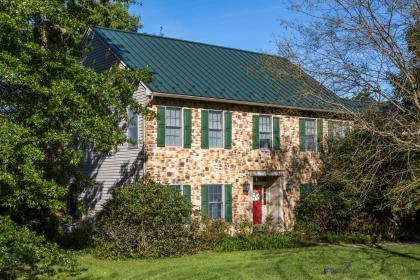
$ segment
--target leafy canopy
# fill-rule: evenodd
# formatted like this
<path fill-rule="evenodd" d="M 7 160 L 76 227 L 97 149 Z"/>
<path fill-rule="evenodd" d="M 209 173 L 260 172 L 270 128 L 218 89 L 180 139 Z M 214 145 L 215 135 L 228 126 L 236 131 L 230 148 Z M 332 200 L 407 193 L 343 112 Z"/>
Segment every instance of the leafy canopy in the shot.
<path fill-rule="evenodd" d="M 87 50 L 79 43 L 90 24 L 135 31 L 140 27 L 138 18 L 128 13 L 128 6 L 136 3 L 130 0 L 0 0 L 0 123 L 2 134 L 0 141 L 0 212 L 10 213 L 24 220 L 29 212 L 34 218 L 38 210 L 46 214 L 59 211 L 64 209 L 69 182 L 75 175 L 84 150 L 89 149 L 97 152 L 106 153 L 127 140 L 124 128 L 118 125 L 127 118 L 126 108 L 129 106 L 139 113 L 147 113 L 133 97 L 133 93 L 140 80 L 148 81 L 152 77 L 145 71 L 133 71 L 116 67 L 103 73 L 97 73 L 82 66 L 79 62 Z"/>

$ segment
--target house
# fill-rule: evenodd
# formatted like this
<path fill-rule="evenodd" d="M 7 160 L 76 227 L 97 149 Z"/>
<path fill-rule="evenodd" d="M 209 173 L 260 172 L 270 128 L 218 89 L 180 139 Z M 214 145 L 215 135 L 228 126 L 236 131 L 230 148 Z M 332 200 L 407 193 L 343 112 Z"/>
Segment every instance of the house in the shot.
<path fill-rule="evenodd" d="M 146 176 L 150 179 L 179 189 L 193 205 L 211 218 L 237 222 L 247 219 L 257 224 L 264 223 L 268 217 L 284 228 L 288 228 L 294 221 L 294 208 L 301 191 L 316 183 L 316 174 L 320 167 L 320 153 L 328 150 L 328 140 L 335 136 L 342 137 L 345 132 L 342 114 L 338 113 L 337 104 L 328 100 L 338 101 L 337 97 L 305 74 L 302 79 L 293 74 L 297 67 L 284 58 L 268 56 L 277 59 L 278 66 L 290 75 L 274 78 L 262 68 L 265 55 L 259 53 L 169 38 L 91 26 L 83 41 L 93 49 L 83 60 L 83 64 L 99 72 L 107 70 L 113 65 L 135 69 L 149 69 L 153 75 L 154 82 L 140 84 L 135 94 L 140 103 L 156 113 L 158 117 L 150 120 L 129 111 L 131 121 L 127 133 L 132 142 L 120 146 L 117 152 L 107 157 L 98 157 L 89 153 L 84 162 L 83 171 L 95 180 L 97 186 L 84 194 L 89 200 L 91 207 L 98 210 L 110 196 L 110 190 L 115 186 Z M 318 90 L 325 98 L 319 99 L 305 93 L 312 90 Z"/>

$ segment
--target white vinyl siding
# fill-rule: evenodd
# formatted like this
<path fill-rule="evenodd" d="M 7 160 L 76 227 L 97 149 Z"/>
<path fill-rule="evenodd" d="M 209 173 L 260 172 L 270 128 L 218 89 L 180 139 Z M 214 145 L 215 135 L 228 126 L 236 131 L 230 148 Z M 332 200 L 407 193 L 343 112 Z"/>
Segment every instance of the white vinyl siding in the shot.
<path fill-rule="evenodd" d="M 166 109 L 165 116 L 165 145 L 168 146 L 181 146 L 182 144 L 182 109 L 180 108 L 167 107 Z"/>
<path fill-rule="evenodd" d="M 220 111 L 209 111 L 209 115 L 208 118 L 209 122 L 208 126 L 209 132 L 208 130 L 209 140 L 209 147 L 214 148 L 222 148 L 223 146 L 223 113 Z"/>

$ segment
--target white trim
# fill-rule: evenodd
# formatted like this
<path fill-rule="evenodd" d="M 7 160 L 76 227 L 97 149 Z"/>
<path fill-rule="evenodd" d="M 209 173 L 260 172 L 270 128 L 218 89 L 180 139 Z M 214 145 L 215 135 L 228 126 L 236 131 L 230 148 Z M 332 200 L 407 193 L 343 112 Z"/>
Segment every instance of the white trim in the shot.
<path fill-rule="evenodd" d="M 246 105 L 257 106 L 268 107 L 288 109 L 300 110 L 305 111 L 326 112 L 331 113 L 338 113 L 343 114 L 343 112 L 335 110 L 328 110 L 312 108 L 294 107 L 295 106 L 280 105 L 264 103 L 253 102 L 245 101 L 241 101 L 225 99 L 214 98 L 204 97 L 200 97 L 188 95 L 177 94 L 157 92 L 152 92 L 152 96 L 163 97 L 193 100 L 207 101 L 233 104 Z"/>
<path fill-rule="evenodd" d="M 140 80 L 140 84 L 145 88 L 146 96 L 149 97 L 152 95 L 152 91 L 150 89 L 146 84 L 141 81 Z"/>

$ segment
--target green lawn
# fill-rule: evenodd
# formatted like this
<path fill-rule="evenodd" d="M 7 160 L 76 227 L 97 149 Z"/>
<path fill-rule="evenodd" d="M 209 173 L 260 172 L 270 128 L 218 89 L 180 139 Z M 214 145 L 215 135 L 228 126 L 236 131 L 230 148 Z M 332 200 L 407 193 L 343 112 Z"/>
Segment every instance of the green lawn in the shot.
<path fill-rule="evenodd" d="M 383 249 L 371 248 L 348 248 L 336 246 L 328 246 L 268 251 L 255 251 L 224 253 L 204 253 L 192 256 L 154 260 L 103 261 L 88 255 L 79 256 L 85 270 L 78 275 L 66 278 L 70 279 L 183 279 L 420 279 L 420 245 L 389 246 Z M 324 275 L 323 270 L 326 266 L 333 269 L 333 275 Z M 67 279 L 60 274 L 59 279 Z"/>

